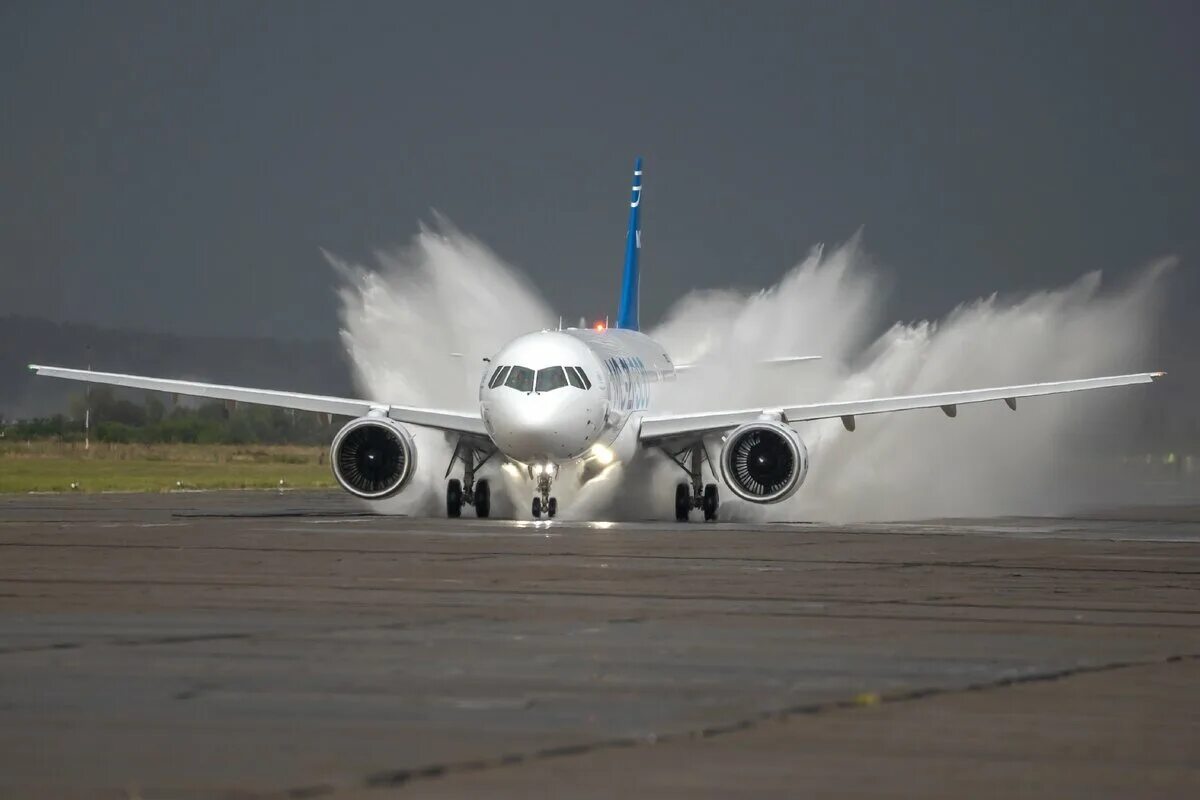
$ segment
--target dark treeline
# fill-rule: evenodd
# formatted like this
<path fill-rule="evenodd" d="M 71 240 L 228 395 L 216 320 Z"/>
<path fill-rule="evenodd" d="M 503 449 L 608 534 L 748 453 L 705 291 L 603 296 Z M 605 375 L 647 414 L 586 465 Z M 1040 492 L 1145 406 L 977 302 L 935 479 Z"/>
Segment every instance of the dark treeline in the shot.
<path fill-rule="evenodd" d="M 67 441 L 84 440 L 86 417 L 90 416 L 90 437 L 96 441 L 126 443 L 273 444 L 328 444 L 342 422 L 338 418 L 328 419 L 325 415 L 252 405 L 231 406 L 219 401 L 188 406 L 167 404 L 158 394 L 148 393 L 141 403 L 120 396 L 109 387 L 99 386 L 71 399 L 70 413 L 9 423 L 0 420 L 0 430 L 7 439 L 59 439 Z"/>

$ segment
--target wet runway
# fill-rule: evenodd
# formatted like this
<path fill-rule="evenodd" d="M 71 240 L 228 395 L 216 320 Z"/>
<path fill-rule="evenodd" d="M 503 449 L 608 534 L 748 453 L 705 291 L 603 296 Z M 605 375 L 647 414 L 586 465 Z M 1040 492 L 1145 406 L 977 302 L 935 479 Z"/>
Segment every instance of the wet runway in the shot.
<path fill-rule="evenodd" d="M 846 526 L 521 523 L 372 517 L 339 493 L 209 494 L 0 497 L 0 797 L 163 798 L 332 797 L 596 797 L 1197 796 L 1200 784 L 1200 507 L 1126 509 L 1083 518 L 962 520 Z"/>

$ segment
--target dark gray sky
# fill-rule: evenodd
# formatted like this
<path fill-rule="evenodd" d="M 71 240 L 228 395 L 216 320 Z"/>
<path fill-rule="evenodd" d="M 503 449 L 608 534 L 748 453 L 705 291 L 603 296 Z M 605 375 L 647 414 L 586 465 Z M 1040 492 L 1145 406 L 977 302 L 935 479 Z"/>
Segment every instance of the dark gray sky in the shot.
<path fill-rule="evenodd" d="M 1119 275 L 1170 251 L 1185 259 L 1180 291 L 1196 292 L 1195 263 L 1200 254 L 1200 7 L 1193 3 L 1060 2 L 1048 3 L 604 3 L 600 4 L 179 2 L 125 3 L 9 2 L 0 7 L 0 184 L 1 312 L 182 332 L 327 337 L 337 326 L 331 273 L 318 248 L 360 259 L 376 247 L 405 242 L 434 207 L 529 273 L 567 317 L 615 311 L 632 158 L 646 156 L 643 322 L 655 320 L 678 293 L 693 286 L 768 285 L 818 241 L 837 242 L 865 225 L 866 245 L 894 276 L 893 313 L 901 317 L 936 315 L 970 295 L 1058 284 L 1094 267 Z"/>

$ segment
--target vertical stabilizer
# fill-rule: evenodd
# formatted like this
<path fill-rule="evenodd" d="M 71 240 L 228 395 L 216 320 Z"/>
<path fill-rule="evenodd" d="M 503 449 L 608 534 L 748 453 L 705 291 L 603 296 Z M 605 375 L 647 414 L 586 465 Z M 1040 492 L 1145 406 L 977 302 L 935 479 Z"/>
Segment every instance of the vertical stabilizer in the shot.
<path fill-rule="evenodd" d="M 626 243 L 624 268 L 621 295 L 617 318 L 617 328 L 639 330 L 639 253 L 641 246 L 640 208 L 642 189 L 642 160 L 639 156 L 635 162 Z"/>

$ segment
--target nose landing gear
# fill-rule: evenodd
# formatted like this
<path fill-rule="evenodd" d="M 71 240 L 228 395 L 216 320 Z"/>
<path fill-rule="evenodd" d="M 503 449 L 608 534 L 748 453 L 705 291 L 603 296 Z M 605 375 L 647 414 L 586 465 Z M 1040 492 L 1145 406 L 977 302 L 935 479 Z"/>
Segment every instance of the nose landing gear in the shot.
<path fill-rule="evenodd" d="M 540 518 L 544 512 L 549 519 L 555 517 L 557 512 L 557 498 L 550 496 L 555 470 L 545 468 L 543 471 L 536 473 L 538 494 L 533 498 L 531 510 L 534 518 Z"/>
<path fill-rule="evenodd" d="M 715 483 L 703 484 L 702 465 L 708 461 L 712 471 L 711 462 L 702 441 L 673 452 L 663 447 L 663 452 L 687 474 L 689 481 L 677 484 L 675 495 L 675 517 L 677 521 L 684 522 L 688 521 L 692 509 L 702 509 L 705 521 L 714 521 L 718 519 L 719 499 L 719 489 Z"/>

